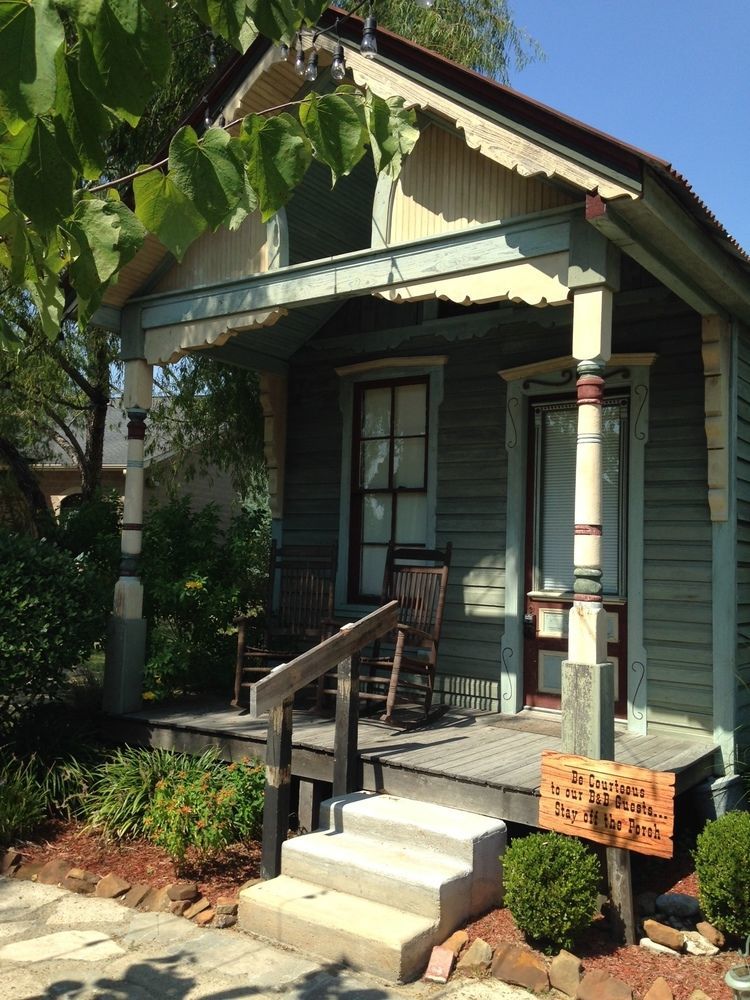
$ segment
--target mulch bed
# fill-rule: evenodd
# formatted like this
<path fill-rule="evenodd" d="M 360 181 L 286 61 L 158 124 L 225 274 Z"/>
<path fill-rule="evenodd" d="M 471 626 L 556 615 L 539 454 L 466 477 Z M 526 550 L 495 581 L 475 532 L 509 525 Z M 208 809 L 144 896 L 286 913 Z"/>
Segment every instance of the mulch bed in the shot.
<path fill-rule="evenodd" d="M 159 888 L 179 879 L 195 880 L 202 894 L 213 903 L 221 896 L 235 896 L 244 883 L 259 876 L 260 846 L 256 843 L 232 846 L 215 859 L 189 857 L 180 873 L 164 851 L 145 840 L 108 841 L 77 823 L 57 822 L 49 825 L 36 841 L 17 846 L 28 862 L 44 862 L 57 858 L 65 858 L 75 865 L 103 876 L 111 871 L 132 883 L 144 883 Z M 673 991 L 675 1000 L 687 1000 L 696 988 L 715 1000 L 731 1000 L 732 993 L 723 983 L 724 972 L 738 961 L 734 950 L 712 958 L 688 956 L 674 957 L 651 953 L 638 947 L 617 946 L 612 940 L 604 921 L 600 919 L 577 945 L 576 954 L 582 959 L 586 971 L 601 969 L 627 983 L 643 998 L 657 977 L 663 976 Z M 672 862 L 657 862 L 639 858 L 633 864 L 634 891 L 678 891 L 697 896 L 697 887 L 689 852 L 683 849 Z M 508 909 L 498 908 L 467 926 L 470 942 L 479 936 L 494 948 L 503 943 L 525 943 Z"/>

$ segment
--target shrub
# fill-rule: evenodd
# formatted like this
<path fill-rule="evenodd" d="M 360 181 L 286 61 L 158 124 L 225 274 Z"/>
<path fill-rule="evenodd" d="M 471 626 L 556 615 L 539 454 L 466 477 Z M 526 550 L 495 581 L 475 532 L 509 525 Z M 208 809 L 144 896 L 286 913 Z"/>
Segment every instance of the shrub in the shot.
<path fill-rule="evenodd" d="M 728 812 L 714 821 L 708 822 L 698 837 L 694 855 L 699 888 L 700 905 L 708 921 L 727 934 L 735 936 L 744 936 L 750 933 L 750 814 L 743 811 Z"/>
<path fill-rule="evenodd" d="M 11 755 L 0 767 L 0 845 L 6 846 L 15 838 L 31 835 L 46 815 L 46 804 L 43 790 L 36 778 L 32 761 L 23 762 Z"/>
<path fill-rule="evenodd" d="M 259 838 L 262 828 L 265 785 L 265 766 L 257 760 L 243 758 L 241 762 L 229 764 L 223 767 L 223 785 L 233 790 L 234 794 L 232 825 L 233 840 L 238 841 Z"/>
<path fill-rule="evenodd" d="M 531 834 L 515 840 L 503 856 L 505 901 L 520 929 L 533 941 L 547 950 L 572 947 L 575 939 L 591 922 L 595 913 L 601 873 L 598 858 L 581 841 L 553 832 Z"/>
<path fill-rule="evenodd" d="M 150 621 L 145 678 L 146 689 L 162 696 L 178 690 L 199 690 L 213 687 L 218 679 L 224 688 L 231 673 L 236 646 L 233 623 L 238 611 L 260 606 L 265 588 L 269 521 L 265 507 L 242 512 L 225 531 L 220 530 L 218 510 L 212 504 L 199 511 L 191 511 L 189 497 L 181 497 L 149 512 L 145 517 L 142 568 L 144 587 L 144 616 Z"/>
<path fill-rule="evenodd" d="M 94 580 L 85 567 L 51 542 L 0 531 L 0 726 L 8 735 L 22 717 L 39 703 L 57 697 L 65 685 L 67 671 L 87 656 L 102 625 L 95 609 Z"/>

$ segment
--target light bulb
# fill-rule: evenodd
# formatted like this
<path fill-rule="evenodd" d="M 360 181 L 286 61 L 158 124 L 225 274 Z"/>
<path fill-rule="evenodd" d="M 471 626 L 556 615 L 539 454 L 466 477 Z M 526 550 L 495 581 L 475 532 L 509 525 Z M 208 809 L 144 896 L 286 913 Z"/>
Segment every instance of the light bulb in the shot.
<path fill-rule="evenodd" d="M 376 37 L 377 23 L 376 19 L 372 14 L 365 19 L 362 40 L 360 48 L 361 54 L 367 58 L 372 59 L 376 57 L 378 49 Z"/>
<path fill-rule="evenodd" d="M 313 50 L 310 55 L 306 66 L 304 70 L 304 79 L 308 82 L 313 82 L 317 79 L 318 73 L 318 54 L 316 50 Z"/>
<path fill-rule="evenodd" d="M 218 64 L 215 42 L 213 40 L 210 45 L 209 52 L 208 61 L 211 69 L 216 69 Z"/>
<path fill-rule="evenodd" d="M 288 58 L 289 52 L 289 45 L 283 41 L 279 46 L 278 49 L 280 59 L 284 61 Z"/>
<path fill-rule="evenodd" d="M 334 49 L 331 70 L 331 76 L 336 82 L 340 82 L 344 80 L 346 73 L 346 68 L 343 45 L 338 42 Z"/>
<path fill-rule="evenodd" d="M 304 76 L 305 72 L 305 61 L 304 52 L 300 41 L 298 43 L 295 58 L 294 66 L 295 70 L 299 76 Z"/>

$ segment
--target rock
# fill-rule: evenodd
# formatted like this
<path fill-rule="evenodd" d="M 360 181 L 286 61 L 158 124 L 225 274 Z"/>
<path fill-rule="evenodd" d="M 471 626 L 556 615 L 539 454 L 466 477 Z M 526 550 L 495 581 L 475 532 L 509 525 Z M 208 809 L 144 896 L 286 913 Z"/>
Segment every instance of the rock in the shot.
<path fill-rule="evenodd" d="M 209 900 L 204 897 L 201 897 L 190 905 L 183 915 L 188 919 L 193 919 L 211 906 Z"/>
<path fill-rule="evenodd" d="M 146 885 L 136 884 L 121 898 L 121 902 L 126 906 L 134 909 L 138 907 L 150 890 L 150 886 Z"/>
<path fill-rule="evenodd" d="M 233 926 L 237 923 L 237 914 L 220 913 L 216 913 L 212 926 L 216 928 L 227 928 Z"/>
<path fill-rule="evenodd" d="M 466 931 L 462 929 L 455 932 L 445 941 L 443 943 L 441 947 L 447 948 L 451 950 L 456 957 L 468 941 L 468 935 Z"/>
<path fill-rule="evenodd" d="M 656 942 L 647 937 L 645 937 L 639 940 L 639 946 L 644 949 L 656 953 L 670 955 L 674 957 L 678 954 L 672 949 Z"/>
<path fill-rule="evenodd" d="M 482 973 L 489 969 L 492 959 L 493 953 L 491 946 L 482 939 L 477 937 L 472 943 L 458 962 L 457 969 L 468 974 L 472 974 Z"/>
<path fill-rule="evenodd" d="M 682 933 L 685 940 L 685 949 L 687 953 L 692 955 L 711 956 L 715 955 L 719 953 L 719 948 L 708 941 L 702 934 L 697 931 L 688 931 Z"/>
<path fill-rule="evenodd" d="M 215 908 L 217 914 L 230 915 L 236 915 L 238 911 L 238 901 L 236 897 L 230 896 L 219 896 Z"/>
<path fill-rule="evenodd" d="M 148 912 L 170 912 L 171 901 L 168 895 L 167 887 L 163 887 L 158 889 L 151 887 L 141 901 L 140 908 Z"/>
<path fill-rule="evenodd" d="M 559 954 L 552 960 L 549 972 L 550 983 L 552 987 L 571 997 L 575 996 L 582 977 L 583 966 L 579 958 L 565 950 L 561 950 Z"/>
<path fill-rule="evenodd" d="M 100 879 L 97 875 L 79 868 L 73 868 L 68 871 L 67 875 L 62 881 L 62 887 L 79 894 L 89 894 L 93 893 Z"/>
<path fill-rule="evenodd" d="M 62 884 L 67 876 L 73 868 L 73 864 L 67 859 L 53 859 L 43 865 L 37 876 L 37 882 L 48 885 L 57 885 Z"/>
<path fill-rule="evenodd" d="M 638 911 L 642 916 L 649 917 L 654 915 L 656 911 L 656 905 L 657 893 L 648 891 L 639 894 L 637 898 L 637 903 Z"/>
<path fill-rule="evenodd" d="M 183 916 L 188 908 L 192 905 L 190 900 L 177 900 L 170 903 L 169 909 L 172 914 L 179 916 Z"/>
<path fill-rule="evenodd" d="M 167 886 L 167 892 L 169 899 L 173 901 L 184 900 L 195 900 L 199 894 L 198 888 L 196 882 L 179 882 Z"/>
<path fill-rule="evenodd" d="M 595 970 L 586 974 L 580 984 L 576 994 L 576 1000 L 633 1000 L 633 989 L 622 981 L 600 970 Z"/>
<path fill-rule="evenodd" d="M 448 982 L 455 960 L 455 953 L 451 948 L 441 945 L 433 947 L 427 967 L 423 977 L 424 981 L 444 984 Z"/>
<path fill-rule="evenodd" d="M 22 855 L 18 852 L 12 849 L 7 849 L 0 859 L 0 874 L 12 874 L 22 864 Z"/>
<path fill-rule="evenodd" d="M 40 863 L 22 863 L 16 871 L 15 878 L 21 880 L 36 881 L 39 872 L 44 865 Z"/>
<path fill-rule="evenodd" d="M 656 899 L 656 909 L 671 916 L 686 918 L 694 918 L 698 916 L 699 912 L 699 904 L 696 898 L 683 893 L 666 893 L 659 895 Z"/>
<path fill-rule="evenodd" d="M 645 995 L 643 1000 L 674 1000 L 674 995 L 671 988 L 664 978 L 660 976 L 654 982 Z"/>
<path fill-rule="evenodd" d="M 653 941 L 671 949 L 676 952 L 682 952 L 684 944 L 684 933 L 655 920 L 648 919 L 643 922 L 643 928 L 646 935 Z"/>
<path fill-rule="evenodd" d="M 215 911 L 210 907 L 199 912 L 195 918 L 195 923 L 200 926 L 206 926 L 211 923 L 215 916 Z"/>
<path fill-rule="evenodd" d="M 533 992 L 546 992 L 549 988 L 549 978 L 546 967 L 542 959 L 535 954 L 517 945 L 509 944 L 502 944 L 496 951 L 491 967 L 492 977 L 516 985 L 525 987 Z"/>
<path fill-rule="evenodd" d="M 131 889 L 131 884 L 113 873 L 109 873 L 101 879 L 95 888 L 94 895 L 101 898 L 105 898 L 114 899 L 124 895 Z"/>
<path fill-rule="evenodd" d="M 720 949 L 724 947 L 726 943 L 724 934 L 708 922 L 701 921 L 696 924 L 696 930 L 711 944 Z"/>

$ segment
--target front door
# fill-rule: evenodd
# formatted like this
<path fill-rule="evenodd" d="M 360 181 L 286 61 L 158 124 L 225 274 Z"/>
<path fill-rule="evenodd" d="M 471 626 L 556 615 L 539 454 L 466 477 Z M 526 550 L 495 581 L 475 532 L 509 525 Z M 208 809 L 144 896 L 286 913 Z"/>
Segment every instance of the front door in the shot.
<path fill-rule="evenodd" d="M 574 398 L 533 401 L 531 405 L 525 575 L 524 658 L 525 705 L 535 707 L 560 708 L 561 664 L 567 656 L 568 614 L 572 605 L 574 517 L 577 408 Z M 628 401 L 626 396 L 604 398 L 602 425 L 603 435 L 602 464 L 603 489 L 602 508 L 602 558 L 604 605 L 608 618 L 608 657 L 615 665 L 615 711 L 619 717 L 627 714 L 626 653 L 626 603 L 625 584 L 627 465 L 626 461 Z"/>

